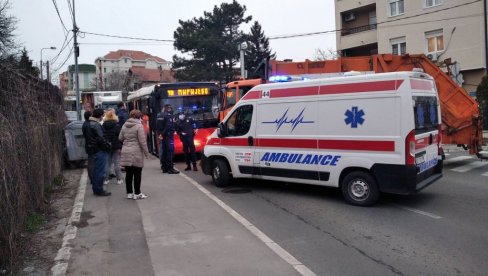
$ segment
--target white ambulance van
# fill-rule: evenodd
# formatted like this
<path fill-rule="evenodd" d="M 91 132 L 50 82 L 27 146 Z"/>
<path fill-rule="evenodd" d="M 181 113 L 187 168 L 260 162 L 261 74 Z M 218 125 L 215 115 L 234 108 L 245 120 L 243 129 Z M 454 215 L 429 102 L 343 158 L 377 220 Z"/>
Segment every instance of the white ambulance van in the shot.
<path fill-rule="evenodd" d="M 412 194 L 424 188 L 442 177 L 441 117 L 439 100 L 434 80 L 423 72 L 413 71 L 342 77 L 285 83 L 277 83 L 258 85 L 248 92 L 227 115 L 207 141 L 202 158 L 202 167 L 205 174 L 211 175 L 216 186 L 226 186 L 235 178 L 250 178 L 339 187 L 347 201 L 353 205 L 366 206 L 374 204 L 379 198 L 381 192 L 399 194 Z"/>

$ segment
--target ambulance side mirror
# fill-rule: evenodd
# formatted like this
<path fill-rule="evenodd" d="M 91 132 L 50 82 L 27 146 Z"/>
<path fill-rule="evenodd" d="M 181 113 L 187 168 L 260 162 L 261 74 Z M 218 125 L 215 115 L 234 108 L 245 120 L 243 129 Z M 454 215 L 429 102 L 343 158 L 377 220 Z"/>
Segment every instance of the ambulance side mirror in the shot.
<path fill-rule="evenodd" d="M 225 125 L 223 123 L 219 123 L 217 127 L 217 136 L 220 138 L 224 137 L 226 134 Z"/>

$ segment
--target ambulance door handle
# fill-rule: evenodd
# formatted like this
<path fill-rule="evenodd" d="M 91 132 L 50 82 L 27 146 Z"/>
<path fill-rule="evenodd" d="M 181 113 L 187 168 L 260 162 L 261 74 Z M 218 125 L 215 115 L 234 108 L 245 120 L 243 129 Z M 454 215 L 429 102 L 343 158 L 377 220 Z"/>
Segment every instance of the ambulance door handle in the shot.
<path fill-rule="evenodd" d="M 253 146 L 254 144 L 254 140 L 252 136 L 249 136 L 248 139 L 248 146 Z"/>

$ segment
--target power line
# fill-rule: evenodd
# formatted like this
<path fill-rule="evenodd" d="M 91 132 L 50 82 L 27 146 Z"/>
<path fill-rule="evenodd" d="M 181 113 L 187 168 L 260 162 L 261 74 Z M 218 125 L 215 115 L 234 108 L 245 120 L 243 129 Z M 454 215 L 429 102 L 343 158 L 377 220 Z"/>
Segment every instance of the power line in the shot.
<path fill-rule="evenodd" d="M 82 31 L 78 31 L 81 33 L 93 35 L 97 36 L 101 36 L 115 38 L 119 38 L 135 40 L 151 41 L 168 42 L 174 42 L 174 40 L 157 39 L 151 38 L 146 38 L 130 37 L 126 36 L 112 35 L 96 33 Z"/>
<path fill-rule="evenodd" d="M 57 5 L 56 0 L 52 0 L 57 13 L 58 17 L 60 20 L 63 27 L 66 32 L 69 32 L 64 23 L 60 15 L 59 10 Z"/>
<path fill-rule="evenodd" d="M 381 25 L 402 20 L 419 17 L 422 16 L 440 12 L 468 5 L 479 2 L 482 0 L 476 0 L 474 1 L 453 6 L 441 9 L 420 14 L 409 16 L 399 18 L 391 20 L 376 23 L 376 25 Z M 292 38 L 299 37 L 316 35 L 340 32 L 344 30 L 347 30 L 347 28 L 345 29 L 338 29 L 326 31 L 319 32 L 315 32 L 299 34 L 291 35 L 271 36 L 267 39 L 271 40 L 276 39 Z M 449 20 L 451 18 L 447 18 L 445 19 L 433 20 L 421 22 L 416 22 L 402 24 L 405 25 L 416 24 L 437 21 Z M 367 25 L 363 25 L 365 26 L 369 26 Z M 360 26 L 358 27 L 364 27 Z"/>
<path fill-rule="evenodd" d="M 159 42 L 161 43 L 155 42 L 85 42 L 81 43 L 78 44 L 82 45 L 126 45 L 145 46 L 155 46 L 162 45 L 167 46 L 171 46 L 174 44 L 167 42 Z"/>
<path fill-rule="evenodd" d="M 67 2 L 70 13 L 72 21 L 74 21 L 74 14 L 72 6 L 70 0 L 67 0 Z"/>
<path fill-rule="evenodd" d="M 70 33 L 71 32 L 67 32 L 65 36 L 65 38 L 63 43 L 61 47 L 59 52 L 58 53 L 51 61 L 52 63 L 56 62 L 58 58 L 60 55 L 68 45 L 71 41 L 73 38 L 72 36 L 68 41 L 68 37 Z"/>
<path fill-rule="evenodd" d="M 52 74 L 55 73 L 57 73 L 66 63 L 71 56 L 72 56 L 74 47 L 72 45 L 70 52 L 66 58 L 63 63 L 54 70 L 53 69 Z"/>
<path fill-rule="evenodd" d="M 476 0 L 466 3 L 460 4 L 450 7 L 445 8 L 410 16 L 403 17 L 391 20 L 376 23 L 376 25 L 380 25 L 387 24 L 393 22 L 414 18 L 422 16 L 440 12 L 453 9 L 464 6 L 476 3 L 482 0 Z M 283 39 L 301 37 L 318 35 L 335 33 L 340 32 L 348 29 L 347 28 L 343 29 L 337 29 L 325 31 L 313 32 L 303 33 L 299 34 L 279 35 L 267 37 L 270 40 Z M 145 38 L 134 37 L 114 35 L 80 31 L 82 33 L 91 35 L 107 37 L 116 38 L 120 38 L 134 40 L 150 41 L 163 42 L 174 42 L 174 40 L 167 39 Z M 425 23 L 437 21 L 441 21 L 459 18 L 462 17 L 455 17 L 453 18 L 449 18 L 434 20 L 421 21 L 402 24 L 404 25 Z"/>

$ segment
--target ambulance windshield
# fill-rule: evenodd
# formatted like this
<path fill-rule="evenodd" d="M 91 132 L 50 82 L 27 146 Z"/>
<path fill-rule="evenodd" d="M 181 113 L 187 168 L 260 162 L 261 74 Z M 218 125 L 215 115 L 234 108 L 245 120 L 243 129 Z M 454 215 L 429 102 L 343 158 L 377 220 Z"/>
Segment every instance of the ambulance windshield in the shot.
<path fill-rule="evenodd" d="M 436 96 L 413 96 L 414 106 L 415 128 L 415 133 L 418 134 L 433 131 L 438 129 L 439 122 L 438 113 L 438 102 Z"/>

